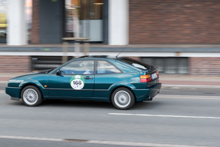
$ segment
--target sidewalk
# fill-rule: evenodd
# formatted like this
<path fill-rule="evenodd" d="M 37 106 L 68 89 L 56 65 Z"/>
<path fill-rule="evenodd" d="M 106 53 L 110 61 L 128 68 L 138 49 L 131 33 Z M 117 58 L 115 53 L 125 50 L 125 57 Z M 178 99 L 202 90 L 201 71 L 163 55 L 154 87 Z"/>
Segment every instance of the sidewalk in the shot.
<path fill-rule="evenodd" d="M 220 76 L 204 76 L 186 75 L 170 75 L 160 74 L 160 81 L 162 84 L 163 88 L 178 88 L 176 87 L 183 88 L 215 88 L 220 89 Z M 12 78 L 21 75 L 26 73 L 15 73 L 17 74 L 9 73 L 0 73 L 0 83 L 6 84 L 8 81 L 8 80 Z"/>
<path fill-rule="evenodd" d="M 208 88 L 208 89 L 212 88 L 216 88 L 220 89 L 220 76 L 204 76 L 186 75 L 160 75 L 160 81 L 163 85 L 164 88 L 168 87 L 170 88 L 174 87 L 185 88 Z"/>

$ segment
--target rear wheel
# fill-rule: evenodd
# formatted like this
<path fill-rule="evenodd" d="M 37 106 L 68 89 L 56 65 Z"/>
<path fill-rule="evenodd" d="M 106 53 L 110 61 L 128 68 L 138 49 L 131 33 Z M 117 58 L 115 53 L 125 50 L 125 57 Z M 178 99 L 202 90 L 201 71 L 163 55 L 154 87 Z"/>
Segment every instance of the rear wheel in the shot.
<path fill-rule="evenodd" d="M 120 88 L 116 89 L 113 93 L 111 97 L 112 104 L 118 109 L 125 110 L 130 108 L 134 105 L 135 101 L 134 95 L 133 94 L 129 89 L 125 88 Z"/>
<path fill-rule="evenodd" d="M 21 97 L 22 101 L 25 105 L 30 106 L 36 106 L 42 103 L 42 96 L 40 90 L 36 87 L 31 85 L 26 87 L 22 90 Z"/>

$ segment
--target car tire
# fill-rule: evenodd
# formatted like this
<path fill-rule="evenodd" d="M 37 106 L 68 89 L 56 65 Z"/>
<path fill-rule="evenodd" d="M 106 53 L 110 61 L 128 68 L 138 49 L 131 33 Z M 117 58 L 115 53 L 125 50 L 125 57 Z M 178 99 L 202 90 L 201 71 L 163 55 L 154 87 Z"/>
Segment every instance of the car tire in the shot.
<path fill-rule="evenodd" d="M 42 95 L 40 91 L 37 87 L 30 85 L 31 86 L 27 86 L 22 90 L 21 94 L 21 98 L 23 103 L 28 106 L 37 106 L 41 104 L 42 102 Z"/>
<path fill-rule="evenodd" d="M 123 88 L 119 88 L 115 90 L 112 94 L 111 98 L 112 104 L 113 104 L 115 108 L 122 110 L 126 110 L 131 108 L 135 103 L 135 98 L 133 94 L 129 89 L 122 87 Z"/>

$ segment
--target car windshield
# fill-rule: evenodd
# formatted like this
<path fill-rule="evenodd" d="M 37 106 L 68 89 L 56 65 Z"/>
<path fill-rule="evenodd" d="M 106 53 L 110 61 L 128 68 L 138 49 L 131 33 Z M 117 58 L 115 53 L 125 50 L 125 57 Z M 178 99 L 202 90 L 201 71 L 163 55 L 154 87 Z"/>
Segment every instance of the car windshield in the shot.
<path fill-rule="evenodd" d="M 151 65 L 149 65 L 140 61 L 129 58 L 120 58 L 119 60 L 123 62 L 131 65 L 137 68 L 144 70 L 146 70 L 151 68 Z"/>

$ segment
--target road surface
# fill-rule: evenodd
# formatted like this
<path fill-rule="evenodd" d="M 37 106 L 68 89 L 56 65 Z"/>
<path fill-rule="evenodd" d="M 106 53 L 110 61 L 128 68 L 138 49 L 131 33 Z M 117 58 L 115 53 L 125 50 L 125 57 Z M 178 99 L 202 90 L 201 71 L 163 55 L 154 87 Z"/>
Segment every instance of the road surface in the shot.
<path fill-rule="evenodd" d="M 220 143 L 220 108 L 220 93 L 218 89 L 162 89 L 160 94 L 151 102 L 145 102 L 136 104 L 131 110 L 116 110 L 110 103 L 100 102 L 61 100 L 50 100 L 44 101 L 42 105 L 37 107 L 29 107 L 25 106 L 19 101 L 12 101 L 9 96 L 4 93 L 4 86 L 2 86 L 0 94 L 0 147 L 13 147 L 17 146 L 30 147 L 46 146 L 51 147 L 62 146 L 67 147 L 71 146 L 90 147 L 137 146 L 160 147 L 186 147 L 209 146 L 218 147 Z"/>

